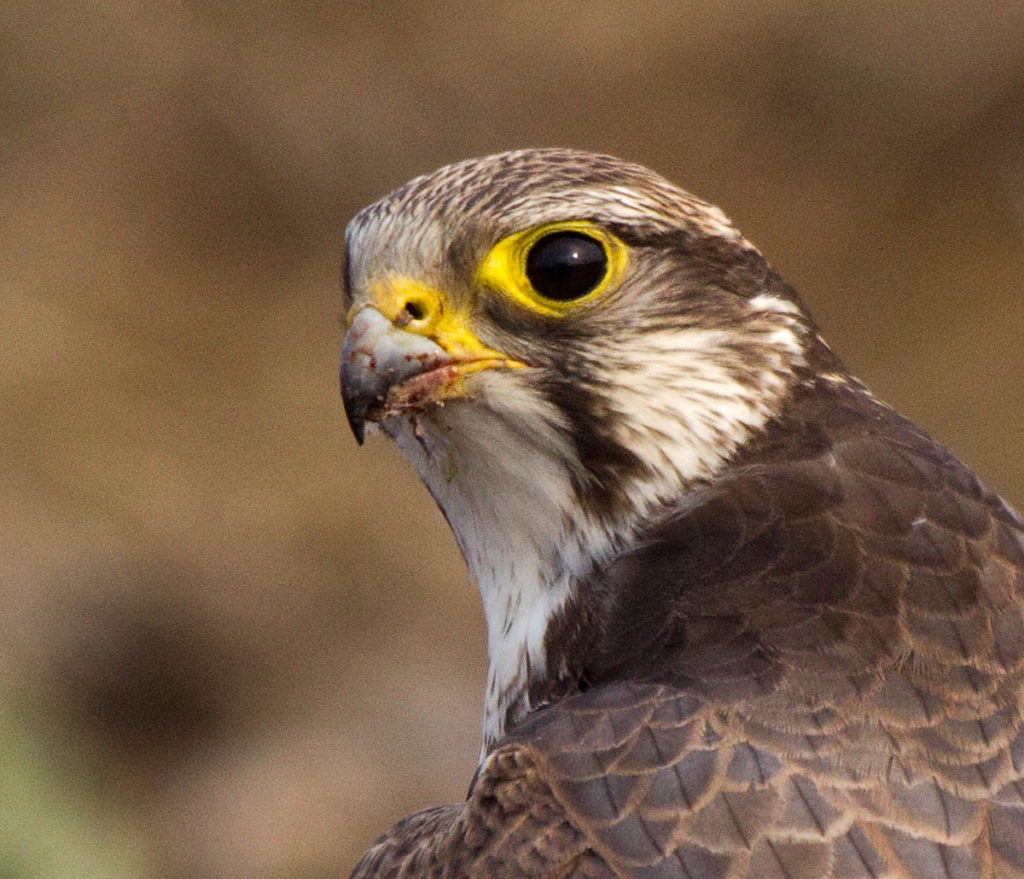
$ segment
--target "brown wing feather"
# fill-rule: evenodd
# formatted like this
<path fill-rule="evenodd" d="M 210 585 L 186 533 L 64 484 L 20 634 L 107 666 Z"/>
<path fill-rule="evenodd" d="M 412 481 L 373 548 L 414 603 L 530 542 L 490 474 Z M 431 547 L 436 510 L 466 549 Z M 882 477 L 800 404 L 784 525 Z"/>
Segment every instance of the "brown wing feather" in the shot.
<path fill-rule="evenodd" d="M 572 821 L 536 764 L 537 751 L 529 746 L 508 745 L 495 751 L 480 769 L 466 803 L 439 807 L 416 814 L 396 824 L 368 850 L 352 874 L 352 879 L 379 877 L 386 879 L 454 879 L 458 877 L 488 877 L 514 879 L 529 876 L 611 879 L 614 875 L 603 859 L 594 853 L 583 829 Z"/>
<path fill-rule="evenodd" d="M 807 423 L 780 425 L 778 447 L 771 438 L 714 485 L 695 491 L 640 544 L 580 590 L 590 618 L 603 623 L 588 651 L 583 675 L 593 688 L 534 712 L 485 761 L 465 804 L 413 816 L 368 852 L 356 876 L 586 876 L 790 879 L 1010 879 L 1024 876 L 1024 529 L 1013 513 L 954 458 L 857 388 L 844 388 L 818 413 L 794 407 L 791 417 Z"/>

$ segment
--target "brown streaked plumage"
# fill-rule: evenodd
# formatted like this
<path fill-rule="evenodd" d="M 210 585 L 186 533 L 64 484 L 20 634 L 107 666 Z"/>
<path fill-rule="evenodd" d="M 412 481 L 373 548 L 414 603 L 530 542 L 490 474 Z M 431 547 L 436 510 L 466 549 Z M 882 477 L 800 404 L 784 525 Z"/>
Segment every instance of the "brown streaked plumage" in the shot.
<path fill-rule="evenodd" d="M 998 879 L 1024 876 L 1024 526 L 1014 512 L 952 455 L 870 394 L 826 347 L 795 295 L 719 212 L 645 170 L 604 157 L 559 150 L 511 153 L 452 166 L 412 182 L 360 214 L 349 227 L 347 288 L 353 303 L 342 366 L 343 395 L 355 428 L 376 420 L 412 460 L 449 519 L 485 602 L 491 659 L 484 755 L 465 802 L 428 810 L 395 825 L 366 852 L 354 877 L 685 877 L 689 879 Z M 628 254 L 603 287 L 561 302 L 542 274 L 523 296 L 515 260 L 506 275 L 478 271 L 499 243 L 528 232 L 525 253 L 565 229 L 600 242 L 606 233 Z"/>

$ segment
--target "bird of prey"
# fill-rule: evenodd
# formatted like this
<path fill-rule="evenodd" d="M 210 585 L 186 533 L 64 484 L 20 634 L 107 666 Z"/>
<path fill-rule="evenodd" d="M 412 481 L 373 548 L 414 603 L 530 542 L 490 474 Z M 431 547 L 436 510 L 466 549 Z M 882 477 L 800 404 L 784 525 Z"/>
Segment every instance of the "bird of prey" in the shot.
<path fill-rule="evenodd" d="M 1024 523 L 958 459 L 869 392 L 826 345 L 796 294 L 720 211 L 644 168 L 609 157 L 566 150 L 525 150 L 462 162 L 415 179 L 357 214 L 347 229 L 347 330 L 340 369 L 344 404 L 357 440 L 374 423 L 407 455 L 448 520 L 484 602 L 489 656 L 482 757 L 464 802 L 428 809 L 399 822 L 365 852 L 355 877 L 610 877 L 706 879 L 1007 879 L 1024 876 Z"/>

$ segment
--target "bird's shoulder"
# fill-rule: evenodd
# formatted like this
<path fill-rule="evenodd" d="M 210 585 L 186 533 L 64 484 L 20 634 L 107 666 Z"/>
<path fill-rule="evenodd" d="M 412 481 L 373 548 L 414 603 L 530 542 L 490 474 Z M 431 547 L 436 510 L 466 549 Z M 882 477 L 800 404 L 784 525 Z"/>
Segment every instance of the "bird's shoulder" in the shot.
<path fill-rule="evenodd" d="M 743 727 L 723 707 L 668 686 L 624 681 L 597 687 L 536 711 L 499 744 L 481 766 L 465 802 L 419 814 L 397 825 L 368 852 L 354 876 L 423 877 L 660 877 L 719 879 L 746 877 L 916 879 L 1024 876 L 1024 800 L 1018 757 L 1024 747 L 1024 734 L 1016 733 L 996 761 L 975 760 L 955 767 L 958 778 L 931 777 L 888 758 L 871 769 L 841 770 L 841 748 L 806 748 L 794 754 Z"/>

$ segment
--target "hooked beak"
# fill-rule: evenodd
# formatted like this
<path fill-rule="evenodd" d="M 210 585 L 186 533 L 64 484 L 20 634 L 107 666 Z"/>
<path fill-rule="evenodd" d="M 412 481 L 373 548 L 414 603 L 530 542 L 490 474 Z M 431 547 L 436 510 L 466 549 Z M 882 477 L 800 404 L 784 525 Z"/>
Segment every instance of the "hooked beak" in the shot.
<path fill-rule="evenodd" d="M 363 444 L 366 420 L 379 420 L 386 416 L 393 389 L 410 379 L 450 367 L 451 360 L 437 343 L 423 336 L 407 332 L 397 327 L 374 307 L 365 307 L 356 314 L 350 325 L 344 341 L 340 373 L 341 392 L 348 421 L 358 443 Z M 391 400 L 391 409 L 397 408 L 398 400 Z"/>
<path fill-rule="evenodd" d="M 352 318 L 343 345 L 340 372 L 341 393 L 350 426 L 358 443 L 363 444 L 366 423 L 421 410 L 432 404 L 463 395 L 462 377 L 469 373 L 495 367 L 516 368 L 526 364 L 508 359 L 476 342 L 475 346 L 467 346 L 465 332 L 449 344 L 443 333 L 426 334 L 406 327 L 410 322 L 402 318 L 403 312 L 393 321 L 375 306 L 368 304 L 356 312 Z"/>

